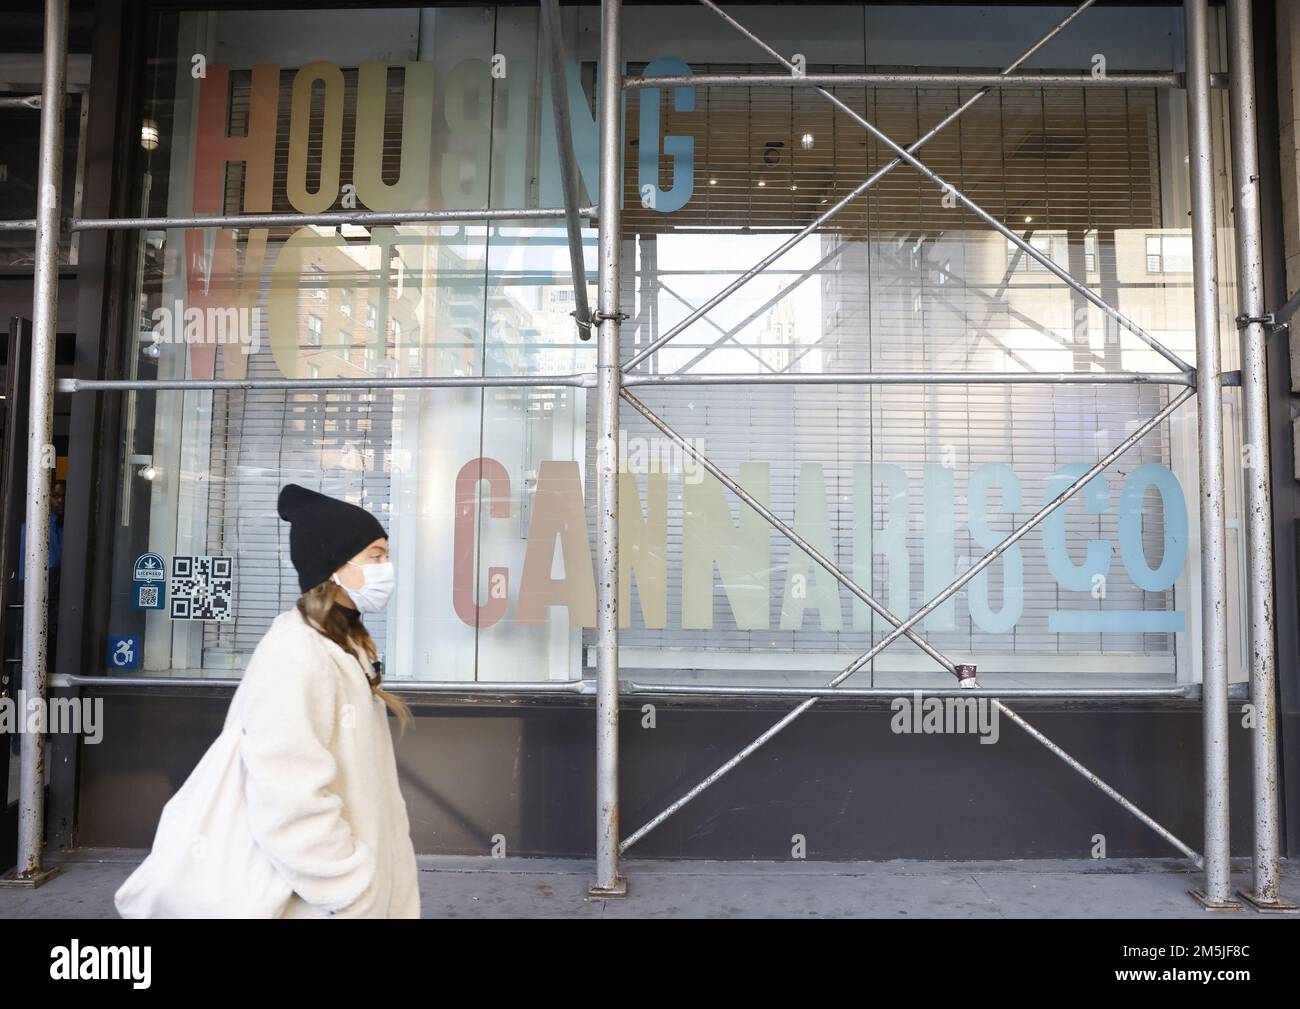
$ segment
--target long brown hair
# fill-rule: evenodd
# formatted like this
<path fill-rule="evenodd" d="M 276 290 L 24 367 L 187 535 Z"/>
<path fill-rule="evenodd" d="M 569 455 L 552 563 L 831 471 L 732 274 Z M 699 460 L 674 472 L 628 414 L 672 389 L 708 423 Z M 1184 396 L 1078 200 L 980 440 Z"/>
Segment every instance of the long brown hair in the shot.
<path fill-rule="evenodd" d="M 363 652 L 373 664 L 379 654 L 374 642 L 360 619 L 350 619 L 335 600 L 335 584 L 327 580 L 302 594 L 297 602 L 297 608 L 309 625 L 349 653 Z M 381 673 L 366 673 L 371 689 L 399 718 L 403 735 L 412 718 L 409 706 L 400 698 L 380 687 Z"/>

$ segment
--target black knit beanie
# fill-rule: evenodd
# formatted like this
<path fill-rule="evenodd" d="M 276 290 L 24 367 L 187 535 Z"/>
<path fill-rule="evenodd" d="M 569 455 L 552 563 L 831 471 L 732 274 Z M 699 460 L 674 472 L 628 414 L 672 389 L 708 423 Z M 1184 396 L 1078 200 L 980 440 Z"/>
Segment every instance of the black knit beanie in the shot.
<path fill-rule="evenodd" d="M 327 580 L 332 574 L 377 538 L 387 538 L 387 532 L 376 518 L 361 507 L 324 495 L 290 482 L 279 493 L 277 508 L 279 516 L 290 523 L 290 558 L 298 574 L 301 592 L 305 592 Z"/>

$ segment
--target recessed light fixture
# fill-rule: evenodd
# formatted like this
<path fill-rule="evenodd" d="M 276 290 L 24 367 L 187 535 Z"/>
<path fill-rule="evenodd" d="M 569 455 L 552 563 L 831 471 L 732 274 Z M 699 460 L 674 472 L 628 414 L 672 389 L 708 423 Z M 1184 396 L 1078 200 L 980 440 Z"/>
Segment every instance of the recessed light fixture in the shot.
<path fill-rule="evenodd" d="M 814 135 L 810 132 L 805 132 L 801 138 L 801 145 L 804 150 L 811 150 L 814 146 Z"/>
<path fill-rule="evenodd" d="M 798 188 L 797 184 L 792 184 L 790 188 L 793 192 L 798 190 Z"/>
<path fill-rule="evenodd" d="M 717 183 L 717 179 L 715 178 L 710 178 L 709 181 L 709 185 L 716 185 Z"/>
<path fill-rule="evenodd" d="M 765 179 L 764 181 L 760 179 L 757 183 L 758 187 L 765 187 L 766 185 Z"/>
<path fill-rule="evenodd" d="M 1033 220 L 1032 216 L 1026 216 L 1024 220 L 1025 223 L 1031 223 Z"/>

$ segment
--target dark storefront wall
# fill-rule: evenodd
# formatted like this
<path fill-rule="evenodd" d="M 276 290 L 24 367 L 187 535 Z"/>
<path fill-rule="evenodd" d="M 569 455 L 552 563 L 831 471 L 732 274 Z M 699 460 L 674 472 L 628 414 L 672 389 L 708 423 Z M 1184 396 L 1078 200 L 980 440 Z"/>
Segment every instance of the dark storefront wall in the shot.
<path fill-rule="evenodd" d="M 1109 856 L 1173 854 L 1159 839 L 1004 720 L 998 746 L 980 746 L 977 737 L 899 736 L 890 731 L 888 710 L 827 705 L 813 711 L 637 846 L 636 856 L 787 858 L 793 833 L 805 835 L 811 858 L 903 857 L 968 858 L 1082 856 L 1091 852 L 1094 834 L 1105 835 Z M 512 854 L 590 854 L 594 794 L 592 713 L 585 705 L 544 701 L 424 707 L 398 750 L 417 851 L 483 854 L 500 833 Z M 98 745 L 80 747 L 77 828 L 70 832 L 70 782 L 62 770 L 50 831 L 56 843 L 147 846 L 160 810 L 220 728 L 228 694 L 143 696 L 108 690 L 105 718 L 115 729 Z M 1021 703 L 1032 722 L 1193 846 L 1201 833 L 1199 708 L 1168 704 L 1130 711 L 1100 704 L 1053 710 Z M 639 701 L 626 705 L 622 727 L 622 824 L 626 835 L 763 731 L 786 710 L 657 703 L 658 727 L 644 731 Z M 1233 719 L 1233 849 L 1244 853 L 1250 835 L 1247 738 Z M 98 669 L 94 631 L 82 668 Z"/>
<path fill-rule="evenodd" d="M 849 708 L 839 702 L 814 709 L 630 849 L 631 857 L 789 859 L 796 834 L 804 835 L 808 859 L 964 859 L 1092 857 L 1102 834 L 1107 858 L 1178 856 L 1166 843 L 1004 718 L 997 745 L 984 745 L 973 735 L 897 735 L 890 730 L 890 710 Z M 504 706 L 424 707 L 396 750 L 417 852 L 488 855 L 500 834 L 512 855 L 589 856 L 594 853 L 593 709 L 543 701 Z M 78 842 L 87 845 L 148 847 L 159 812 L 221 728 L 224 698 L 108 696 L 104 714 L 115 731 L 84 753 Z M 1065 712 L 1022 701 L 1014 706 L 1035 725 L 1193 848 L 1201 834 L 1201 726 L 1198 708 L 1080 706 Z M 781 717 L 785 709 L 719 708 L 656 702 L 656 728 L 644 729 L 640 699 L 624 706 L 620 726 L 621 818 L 624 837 L 650 819 Z M 1234 718 L 1231 737 L 1233 854 L 1250 853 L 1249 735 Z"/>

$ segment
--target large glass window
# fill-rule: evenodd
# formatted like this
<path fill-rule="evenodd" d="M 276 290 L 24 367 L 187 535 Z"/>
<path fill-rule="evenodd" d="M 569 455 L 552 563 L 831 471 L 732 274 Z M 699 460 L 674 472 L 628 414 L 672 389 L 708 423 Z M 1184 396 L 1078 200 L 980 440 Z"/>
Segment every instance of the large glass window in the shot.
<path fill-rule="evenodd" d="M 271 619 L 298 595 L 275 496 L 291 480 L 372 508 L 390 530 L 400 584 L 388 612 L 371 623 L 395 679 L 533 681 L 590 675 L 595 614 L 593 398 L 579 385 L 506 389 L 169 391 L 131 395 L 125 421 L 113 634 L 140 636 L 144 668 L 161 673 L 239 670 Z M 531 7 L 417 10 L 170 12 L 158 16 L 141 117 L 157 125 L 159 141 L 140 153 L 139 213 L 164 214 L 560 206 L 549 90 Z M 897 614 L 912 613 L 1171 398 L 1162 385 L 724 385 L 633 388 L 641 400 Z M 577 339 L 562 227 L 476 222 L 444 226 L 166 230 L 142 234 L 130 376 L 237 378 L 574 374 L 594 370 L 594 346 Z M 935 185 L 900 166 L 635 369 L 637 374 L 941 372 L 1170 372 L 1167 362 Z M 918 627 L 927 639 L 996 682 L 1154 684 L 1195 681 L 1199 633 L 1195 413 L 1189 405 Z M 628 92 L 624 110 L 623 357 L 629 360 L 808 225 L 893 157 L 889 149 L 810 90 L 730 87 Z M 926 144 L 920 156 L 936 172 L 1187 360 L 1193 358 L 1182 93 L 1145 88 L 994 90 Z M 624 408 L 622 438 L 622 663 L 638 679 L 821 684 L 891 629 L 634 411 Z M 805 6 L 736 8 L 741 20 L 823 69 L 1002 69 L 1060 17 L 1054 9 Z M 703 8 L 625 9 L 627 71 L 772 73 L 752 46 Z M 1181 14 L 1168 8 L 1092 9 L 1029 64 L 1040 70 L 1087 70 L 1103 43 L 1110 72 L 1181 68 Z M 584 203 L 596 193 L 596 8 L 564 8 L 570 101 Z M 974 94 L 966 88 L 843 87 L 838 94 L 898 143 L 910 143 Z M 945 681 L 929 659 L 902 641 L 852 681 L 896 686 Z M 142 598 L 136 560 L 152 552 L 166 568 L 167 591 Z M 586 230 L 589 275 L 595 281 L 595 229 Z M 1225 307 L 1225 363 L 1236 352 Z"/>

